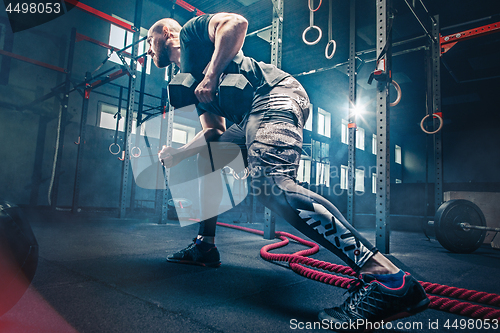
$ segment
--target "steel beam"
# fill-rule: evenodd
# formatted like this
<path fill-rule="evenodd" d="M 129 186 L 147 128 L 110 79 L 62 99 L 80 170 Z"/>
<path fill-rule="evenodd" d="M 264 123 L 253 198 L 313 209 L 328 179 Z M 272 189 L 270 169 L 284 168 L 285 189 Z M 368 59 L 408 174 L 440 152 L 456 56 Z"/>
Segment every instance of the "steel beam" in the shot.
<path fill-rule="evenodd" d="M 441 94 L 440 63 L 441 49 L 439 41 L 439 16 L 436 15 L 432 26 L 431 33 L 434 39 L 431 44 L 430 50 L 431 54 L 431 65 L 432 113 L 441 113 Z M 434 136 L 434 151 L 435 173 L 435 209 L 436 211 L 443 202 L 443 163 L 442 140 L 442 132 L 440 131 L 432 135 Z M 439 125 L 439 120 L 434 118 L 434 129 Z"/>
<path fill-rule="evenodd" d="M 282 44 L 283 24 L 284 2 L 283 0 L 272 0 L 273 4 L 273 15 L 271 31 L 271 64 L 275 65 L 276 67 L 281 68 L 282 52 Z"/>
<path fill-rule="evenodd" d="M 177 5 L 186 10 L 189 12 L 191 12 L 195 15 L 197 16 L 205 14 L 205 13 L 193 6 L 186 2 L 182 0 L 169 0 L 175 4 L 173 5 Z"/>
<path fill-rule="evenodd" d="M 130 71 L 128 95 L 128 104 L 125 127 L 125 137 L 123 150 L 124 152 L 124 158 L 122 172 L 122 178 L 119 213 L 119 217 L 123 219 L 126 215 L 127 207 L 127 198 L 129 193 L 130 169 L 130 149 L 132 137 L 131 138 L 133 116 L 135 103 L 136 81 L 136 63 L 138 43 L 140 32 L 136 31 L 133 35 L 133 43 L 131 52 L 132 56 L 130 60 Z M 134 23 L 136 27 L 141 27 L 142 4 L 143 0 L 136 0 Z"/>
<path fill-rule="evenodd" d="M 389 80 L 377 81 L 377 101 L 376 105 L 377 135 L 377 177 L 376 200 L 376 247 L 383 253 L 388 254 L 390 241 L 390 151 L 389 128 L 390 123 L 389 92 Z M 385 61 L 385 70 L 390 77 L 391 44 L 392 40 L 388 22 L 390 19 L 389 15 L 390 0 L 376 0 L 376 29 L 377 33 L 376 37 L 377 59 L 386 47 L 386 52 L 381 60 Z"/>
<path fill-rule="evenodd" d="M 74 0 L 63 0 L 68 4 L 72 5 L 81 10 L 97 17 L 110 23 L 120 27 L 126 30 L 131 32 L 138 31 L 137 28 L 129 24 L 105 13 L 95 9 L 89 6 L 84 4 L 80 1 Z"/>
<path fill-rule="evenodd" d="M 490 24 L 486 25 L 456 33 L 445 36 L 440 37 L 439 32 L 437 38 L 432 30 L 433 37 L 440 39 L 440 54 L 443 54 L 450 50 L 457 42 L 466 40 L 486 35 L 497 32 L 500 32 L 500 22 Z"/>
<path fill-rule="evenodd" d="M 141 79 L 139 93 L 138 109 L 137 113 L 136 122 L 136 129 L 135 142 L 134 146 L 137 147 L 141 144 L 141 126 L 143 122 L 143 110 L 144 96 L 146 77 L 146 63 L 145 61 L 142 70 L 141 75 Z M 136 189 L 137 185 L 132 181 L 130 205 L 131 209 L 135 209 Z M 130 162 L 134 165 L 133 169 L 136 169 L 137 164 L 139 159 L 135 158 Z"/>
<path fill-rule="evenodd" d="M 63 68 L 49 64 L 39 61 L 26 57 L 6 51 L 0 49 L 0 55 L 5 56 L 36 65 L 59 72 L 66 73 L 66 70 Z"/>
<path fill-rule="evenodd" d="M 355 50 L 356 32 L 356 24 L 355 20 L 356 8 L 356 0 L 350 0 L 350 17 L 349 52 L 348 68 L 349 84 L 349 92 L 348 141 L 348 182 L 347 205 L 347 219 L 350 224 L 354 226 L 354 209 L 355 187 L 355 179 L 356 161 L 355 157 L 356 151 L 356 116 L 355 112 L 356 98 L 356 54 Z"/>
<path fill-rule="evenodd" d="M 76 170 L 75 174 L 73 195 L 72 208 L 72 213 L 76 213 L 80 211 L 79 206 L 80 183 L 80 179 L 83 162 L 83 157 L 84 149 L 86 142 L 86 130 L 88 114 L 89 103 L 90 93 L 91 89 L 89 84 L 87 84 L 88 89 L 85 89 L 84 99 L 83 99 L 80 123 L 79 138 L 77 143 L 78 147 L 77 151 Z M 86 73 L 85 81 L 90 80 L 91 72 Z"/>
<path fill-rule="evenodd" d="M 163 113 L 161 121 L 160 136 L 159 141 L 161 146 L 163 144 L 169 147 L 172 145 L 173 126 L 174 118 L 174 109 L 169 102 L 168 89 L 162 89 L 162 99 Z M 159 194 L 157 202 L 160 202 L 161 207 L 161 211 L 159 223 L 162 224 L 166 224 L 168 219 L 168 201 L 170 197 L 167 180 L 168 180 L 170 173 L 170 168 L 163 168 L 160 163 L 161 171 L 158 172 L 158 178 L 162 177 L 165 184 L 165 190 L 161 191 Z M 167 70 L 168 72 L 168 83 L 174 75 L 174 65 L 170 65 Z"/>
<path fill-rule="evenodd" d="M 65 130 L 67 119 L 69 100 L 69 93 L 71 86 L 71 77 L 73 66 L 75 45 L 76 41 L 76 28 L 72 28 L 71 32 L 66 72 L 66 76 L 64 84 L 64 94 L 62 100 L 58 126 L 59 130 L 58 135 L 57 159 L 54 171 L 54 178 L 50 202 L 51 208 L 55 210 L 57 203 L 58 192 L 60 171 L 62 163 L 61 162 L 64 144 Z"/>
<path fill-rule="evenodd" d="M 281 68 L 282 52 L 282 44 L 283 24 L 284 2 L 283 0 L 272 0 L 273 4 L 273 15 L 271 33 L 271 64 L 275 65 L 276 67 Z M 275 239 L 275 219 L 273 218 L 271 210 L 267 207 L 265 207 L 264 218 L 264 239 Z M 253 215 L 256 216 L 256 210 L 253 210 Z M 254 204 L 253 207 L 257 207 Z"/>

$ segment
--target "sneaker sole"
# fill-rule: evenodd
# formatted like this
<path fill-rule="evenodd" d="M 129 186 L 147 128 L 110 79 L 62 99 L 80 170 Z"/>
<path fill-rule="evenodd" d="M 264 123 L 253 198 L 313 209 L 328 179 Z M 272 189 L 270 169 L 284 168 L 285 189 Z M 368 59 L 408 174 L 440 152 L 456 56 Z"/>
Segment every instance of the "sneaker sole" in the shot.
<path fill-rule="evenodd" d="M 205 267 L 211 267 L 216 268 L 220 266 L 221 266 L 221 262 L 204 263 L 186 260 L 182 260 L 176 259 L 167 258 L 166 260 L 169 262 L 176 263 L 192 265 L 200 266 Z"/>
<path fill-rule="evenodd" d="M 384 319 L 382 320 L 386 321 L 392 321 L 414 315 L 427 309 L 431 301 L 427 298 L 418 303 L 417 305 L 407 308 L 402 312 L 394 315 Z"/>
<path fill-rule="evenodd" d="M 406 308 L 405 310 L 399 313 L 393 315 L 389 317 L 381 319 L 373 323 L 389 322 L 404 318 L 409 317 L 423 311 L 427 309 L 431 301 L 427 298 L 418 303 L 414 306 Z M 330 320 L 331 317 L 324 311 L 319 313 L 318 317 L 320 321 L 326 320 Z M 356 330 L 352 330 L 346 329 L 348 330 L 339 330 L 339 332 L 361 332 L 365 333 L 370 332 L 373 330 L 367 329 Z"/>

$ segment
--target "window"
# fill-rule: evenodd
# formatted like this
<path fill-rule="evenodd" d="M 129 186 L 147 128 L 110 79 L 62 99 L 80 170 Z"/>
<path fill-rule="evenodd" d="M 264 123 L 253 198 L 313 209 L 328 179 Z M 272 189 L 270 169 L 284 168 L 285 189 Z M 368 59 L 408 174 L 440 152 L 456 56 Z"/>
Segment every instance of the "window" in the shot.
<path fill-rule="evenodd" d="M 99 105 L 99 127 L 112 130 L 116 130 L 116 118 L 113 116 L 117 113 L 118 107 L 116 106 L 100 102 Z M 193 139 L 196 133 L 196 128 L 174 122 L 173 125 L 172 140 L 174 143 L 185 144 Z M 146 121 L 141 124 L 140 135 L 158 139 L 160 136 L 161 124 L 157 121 Z M 125 122 L 127 109 L 122 108 L 121 113 L 122 118 L 120 119 L 118 128 L 120 132 L 125 132 Z M 136 113 L 134 113 L 134 118 L 132 122 L 132 134 L 136 134 Z"/>
<path fill-rule="evenodd" d="M 175 143 L 185 144 L 192 140 L 194 138 L 195 134 L 195 128 L 190 126 L 185 125 L 174 122 L 173 124 L 172 141 Z"/>
<path fill-rule="evenodd" d="M 355 191 L 364 192 L 364 170 L 362 169 L 356 169 L 355 172 Z"/>
<path fill-rule="evenodd" d="M 356 148 L 363 150 L 365 149 L 365 131 L 363 128 L 359 127 L 357 128 L 356 139 Z"/>
<path fill-rule="evenodd" d="M 347 190 L 348 188 L 348 167 L 344 165 L 341 165 L 341 171 L 340 184 L 340 188 L 344 190 Z"/>
<path fill-rule="evenodd" d="M 304 127 L 304 129 L 311 131 L 312 131 L 312 127 L 313 113 L 313 104 L 310 104 L 309 107 L 309 115 Z"/>
<path fill-rule="evenodd" d="M 117 120 L 114 115 L 118 112 L 118 107 L 116 106 L 104 103 L 99 103 L 99 122 L 98 126 L 107 129 L 116 130 L 116 124 Z M 118 130 L 121 132 L 125 132 L 125 124 L 127 109 L 122 107 L 121 112 L 121 118 L 119 122 Z M 134 113 L 134 117 L 132 121 L 132 134 L 136 134 L 136 113 Z M 145 134 L 144 133 L 144 124 L 142 124 L 141 129 L 141 135 Z"/>
<path fill-rule="evenodd" d="M 133 40 L 133 33 L 129 32 L 124 29 L 112 24 L 111 23 L 110 28 L 109 39 L 108 44 L 119 49 L 121 49 L 126 46 L 132 44 Z M 147 44 L 144 40 L 137 44 L 138 49 L 137 54 L 140 55 L 147 51 Z M 108 60 L 119 64 L 123 63 L 114 51 Z M 146 73 L 150 75 L 151 67 L 151 58 L 146 56 Z M 146 36 L 147 32 L 145 29 L 141 28 L 141 37 Z M 138 62 L 136 70 L 142 71 L 142 66 Z M 130 65 L 130 58 L 125 57 L 127 64 Z M 131 47 L 124 52 L 131 53 Z M 108 54 L 112 52 L 109 50 Z M 120 19 L 124 21 L 126 20 Z"/>
<path fill-rule="evenodd" d="M 395 179 L 395 183 L 397 184 L 401 184 L 402 182 L 403 181 L 399 179 Z"/>
<path fill-rule="evenodd" d="M 187 131 L 174 128 L 173 127 L 172 137 L 172 141 L 178 143 L 185 144 L 188 142 L 187 139 Z"/>
<path fill-rule="evenodd" d="M 341 142 L 345 144 L 348 144 L 348 123 L 346 120 L 342 119 L 341 136 Z"/>
<path fill-rule="evenodd" d="M 324 162 L 329 160 L 329 144 L 324 142 L 313 140 L 311 140 L 312 148 L 312 158 L 317 161 Z"/>
<path fill-rule="evenodd" d="M 310 183 L 310 181 L 311 161 L 307 160 L 301 159 L 299 163 L 298 173 L 297 176 L 297 180 L 301 182 L 305 182 Z"/>
<path fill-rule="evenodd" d="M 372 173 L 372 193 L 376 194 L 377 180 L 377 175 L 376 173 Z"/>
<path fill-rule="evenodd" d="M 372 139 L 372 154 L 377 155 L 377 138 L 376 134 L 373 134 Z"/>
<path fill-rule="evenodd" d="M 325 136 L 330 137 L 331 123 L 331 117 L 330 113 L 320 108 L 318 108 L 318 133 Z"/>
<path fill-rule="evenodd" d="M 400 146 L 396 145 L 395 148 L 395 163 L 400 164 L 402 163 L 402 151 Z"/>
<path fill-rule="evenodd" d="M 328 188 L 330 184 L 330 165 L 327 163 L 323 163 L 317 162 L 316 165 L 316 184 L 321 185 L 326 185 Z"/>

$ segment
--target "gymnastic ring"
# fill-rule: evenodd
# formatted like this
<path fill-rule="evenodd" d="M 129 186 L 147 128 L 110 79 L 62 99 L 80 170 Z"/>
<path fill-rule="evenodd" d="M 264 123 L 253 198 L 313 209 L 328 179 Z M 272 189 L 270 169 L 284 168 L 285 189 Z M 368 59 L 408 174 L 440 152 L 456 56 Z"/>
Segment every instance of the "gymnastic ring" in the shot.
<path fill-rule="evenodd" d="M 392 80 L 392 82 L 391 82 L 394 86 L 398 94 L 396 99 L 395 101 L 390 103 L 391 108 L 392 107 L 398 105 L 401 100 L 402 93 L 401 89 L 399 85 L 396 81 Z"/>
<path fill-rule="evenodd" d="M 121 149 L 121 148 L 117 143 L 113 143 L 109 146 L 108 150 L 109 150 L 111 154 L 116 155 L 120 153 Z M 112 147 L 116 145 L 118 147 L 118 151 L 117 152 L 113 152 Z"/>
<path fill-rule="evenodd" d="M 142 152 L 140 148 L 136 146 L 135 146 L 131 148 L 130 153 L 134 158 L 136 158 L 140 157 Z M 138 153 L 136 154 L 133 153 L 134 149 L 137 149 L 138 151 Z"/>
<path fill-rule="evenodd" d="M 325 50 L 325 56 L 327 59 L 331 59 L 334 55 L 336 51 L 336 43 L 333 39 L 328 42 L 326 47 Z M 328 55 L 328 49 L 331 44 L 333 45 L 333 47 L 332 51 L 330 55 Z"/>
<path fill-rule="evenodd" d="M 243 180 L 246 179 L 250 176 L 250 172 L 249 167 L 246 167 L 244 171 L 244 175 L 240 178 Z"/>
<path fill-rule="evenodd" d="M 233 177 L 237 180 L 244 180 L 249 177 L 250 173 L 249 169 L 247 166 L 244 170 L 243 175 L 241 176 L 233 170 L 232 171 Z"/>
<path fill-rule="evenodd" d="M 318 43 L 322 37 L 322 30 L 317 26 L 312 25 L 305 29 L 303 33 L 302 38 L 305 44 L 310 45 L 314 45 Z M 312 42 L 307 41 L 305 37 L 307 32 L 312 29 L 314 29 L 318 30 L 319 34 L 318 39 Z"/>
<path fill-rule="evenodd" d="M 438 114 L 434 113 L 433 116 L 438 118 L 440 122 L 438 129 L 432 132 L 428 131 L 424 128 L 424 122 L 430 115 L 431 114 L 427 114 L 421 121 L 420 126 L 423 132 L 424 132 L 427 134 L 434 134 L 438 132 L 442 129 L 443 125 L 443 121 L 442 117 Z"/>
<path fill-rule="evenodd" d="M 234 170 L 230 167 L 229 166 L 225 166 L 221 169 L 221 173 L 222 172 L 225 174 L 233 174 Z M 224 170 L 227 168 L 230 170 L 228 171 Z"/>
<path fill-rule="evenodd" d="M 315 12 L 320 8 L 322 4 L 322 0 L 320 0 L 318 7 L 316 9 L 312 9 L 311 6 L 311 2 L 313 1 L 309 0 L 308 1 L 308 6 L 310 11 Z"/>

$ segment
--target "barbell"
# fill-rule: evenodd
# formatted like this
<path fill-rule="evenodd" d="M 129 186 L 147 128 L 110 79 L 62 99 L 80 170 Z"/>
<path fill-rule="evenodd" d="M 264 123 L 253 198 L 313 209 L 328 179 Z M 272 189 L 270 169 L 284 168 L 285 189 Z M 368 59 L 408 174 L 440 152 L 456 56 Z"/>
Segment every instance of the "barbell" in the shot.
<path fill-rule="evenodd" d="M 435 215 L 434 225 L 436 237 L 440 244 L 449 251 L 457 253 L 471 253 L 478 249 L 483 244 L 487 231 L 500 232 L 500 228 L 486 227 L 486 220 L 480 208 L 475 204 L 470 201 L 461 199 L 447 201 L 440 206 Z"/>
<path fill-rule="evenodd" d="M 219 106 L 223 110 L 229 113 L 237 109 L 245 108 L 250 109 L 253 98 L 254 89 L 244 75 L 240 74 L 226 74 L 219 85 L 216 93 Z M 180 108 L 194 104 L 199 104 L 194 92 L 199 83 L 191 73 L 179 73 L 172 78 L 168 86 L 170 104 L 175 108 Z"/>

